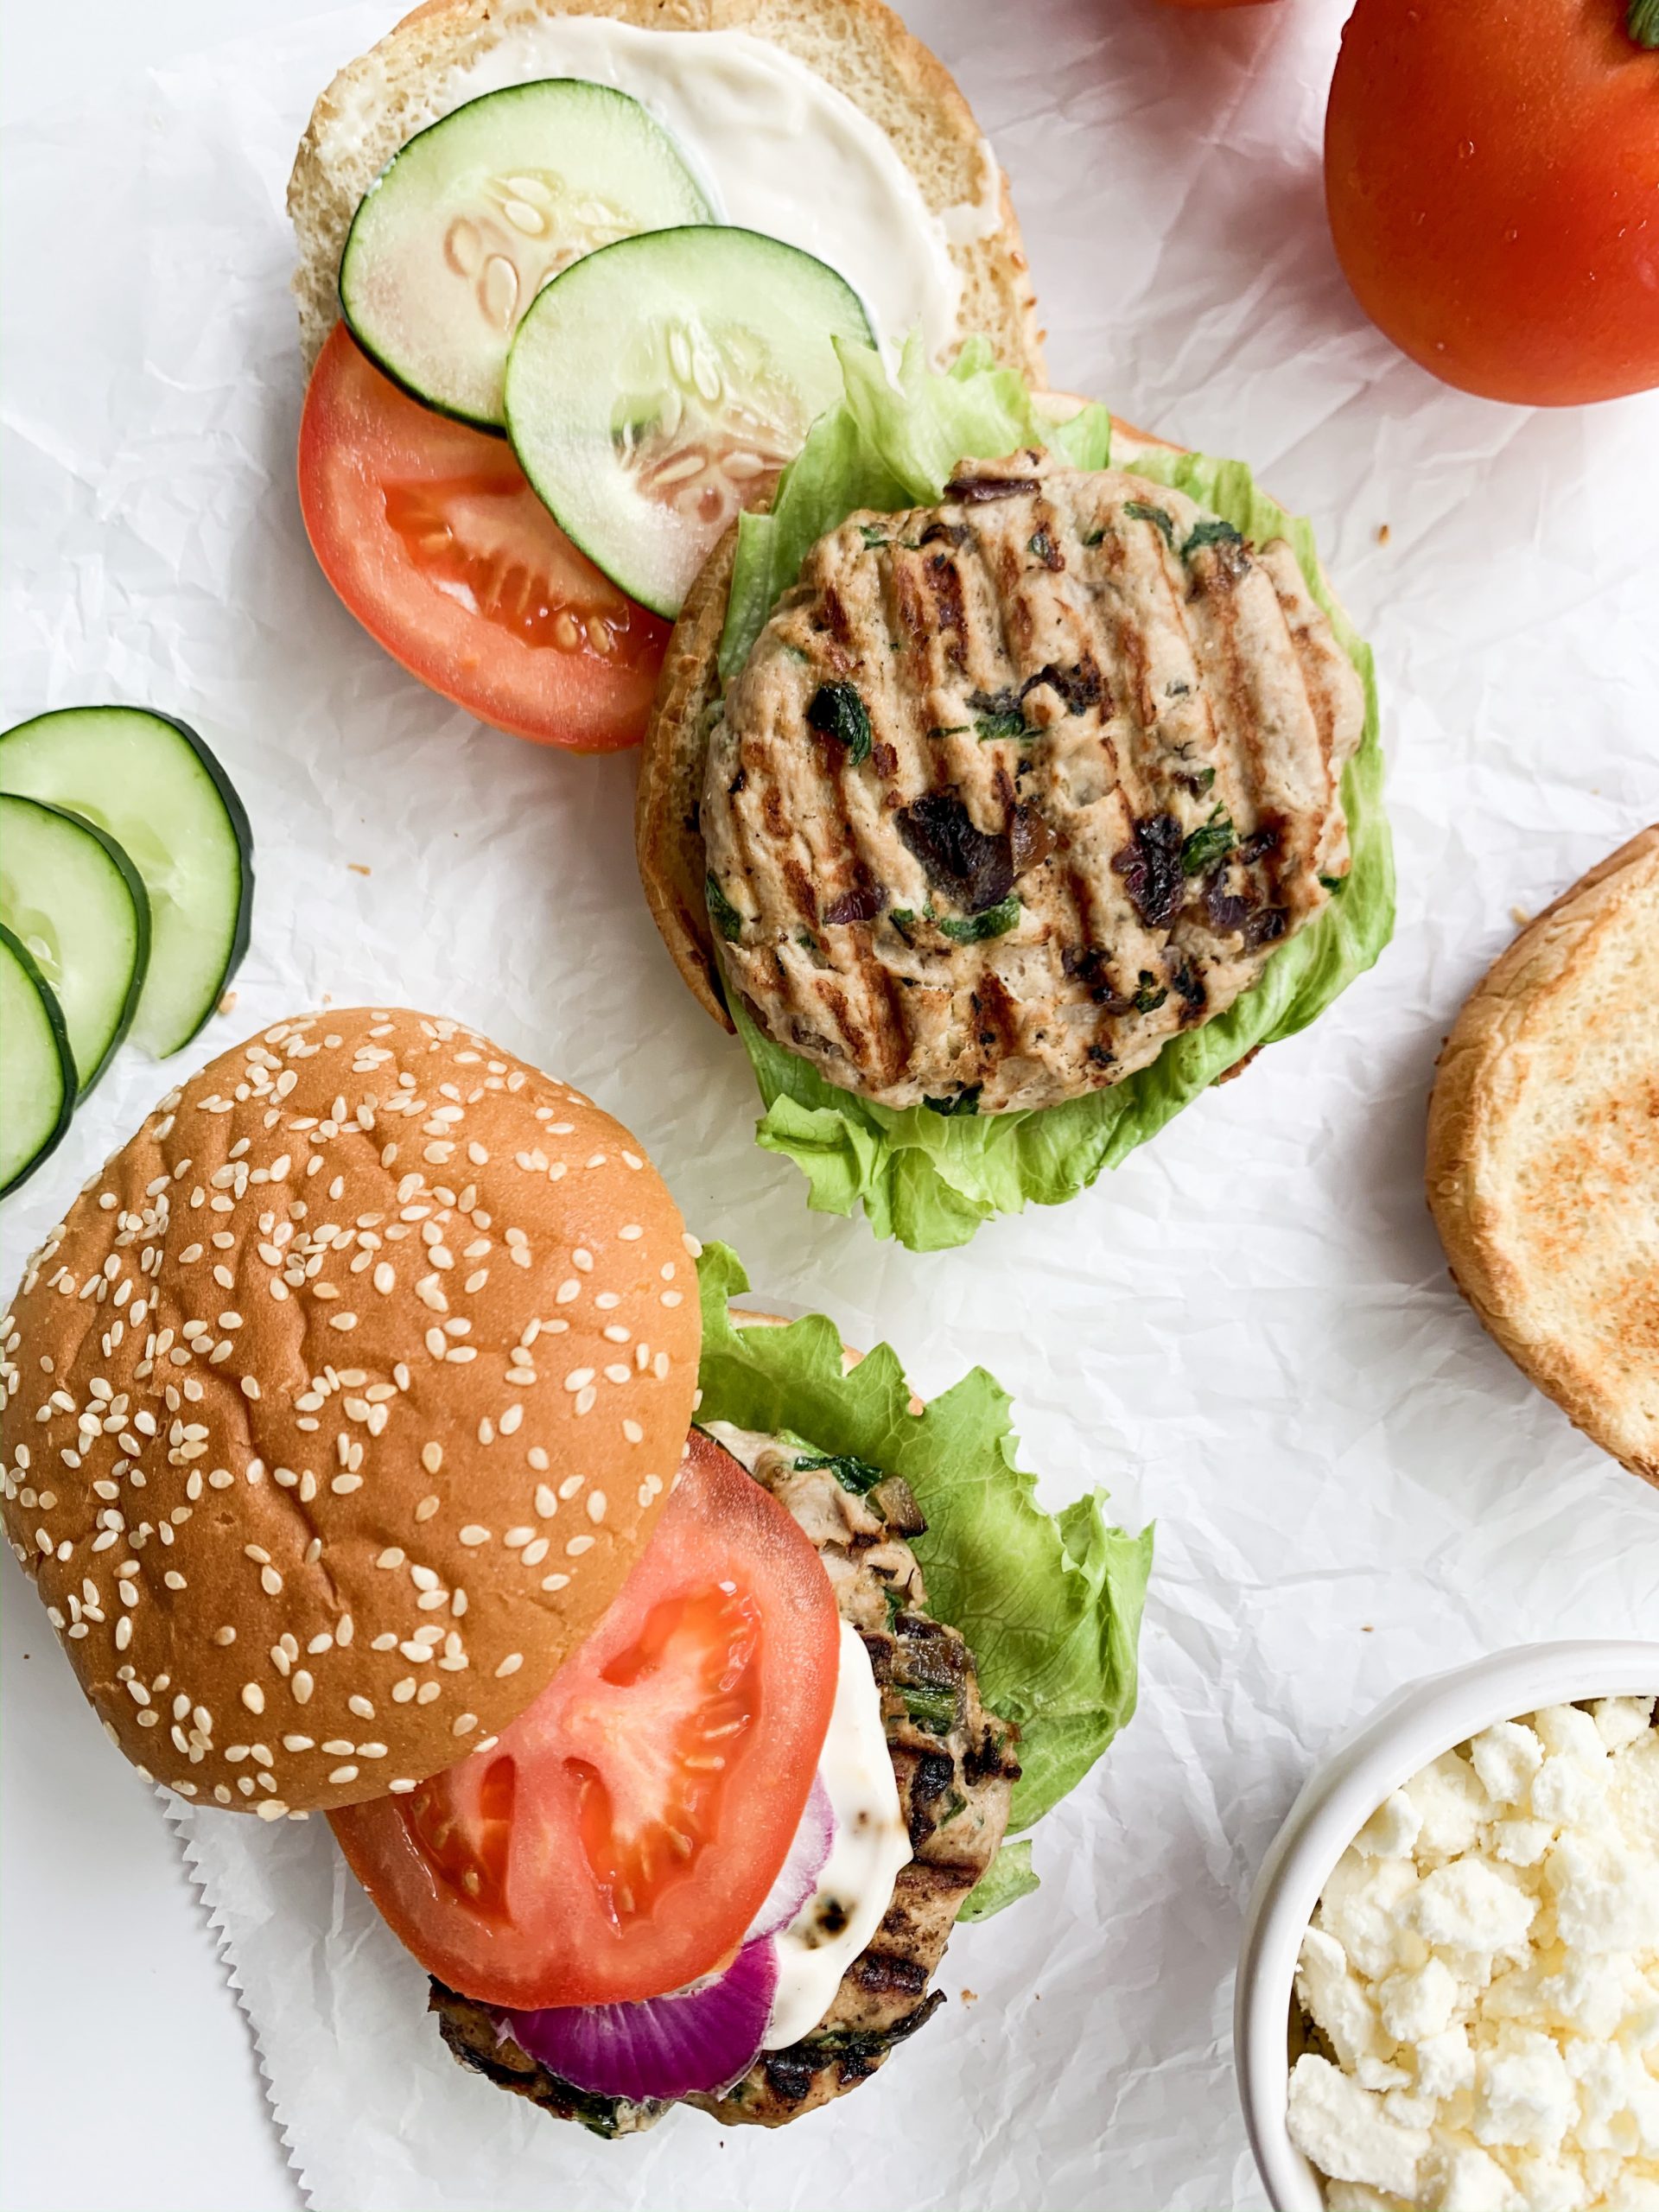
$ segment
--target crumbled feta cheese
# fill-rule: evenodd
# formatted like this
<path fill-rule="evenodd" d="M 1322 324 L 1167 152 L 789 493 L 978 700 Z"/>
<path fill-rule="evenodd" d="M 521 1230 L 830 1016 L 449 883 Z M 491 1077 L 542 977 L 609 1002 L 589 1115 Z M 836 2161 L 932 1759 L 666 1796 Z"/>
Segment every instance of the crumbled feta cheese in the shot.
<path fill-rule="evenodd" d="M 1293 2137 L 1326 2177 L 1328 2212 L 1659 2212 L 1659 1700 L 1635 1698 L 1552 1707 L 1491 1728 L 1433 1763 L 1378 1807 L 1328 1880 L 1305 1941 L 1297 1975 L 1298 1998 L 1335 2059 L 1309 2052 L 1291 2072 L 1288 2115 Z"/>
<path fill-rule="evenodd" d="M 1536 1733 L 1522 1724 L 1506 1721 L 1496 1725 L 1472 1739 L 1468 1748 L 1471 1762 L 1494 1804 L 1527 1806 L 1529 1785 L 1543 1761 L 1543 1746 Z"/>
<path fill-rule="evenodd" d="M 1548 2035 L 1506 2026 L 1499 2031 L 1506 2041 L 1497 2050 L 1478 2056 L 1472 2131 L 1480 2143 L 1554 2150 L 1561 2141 L 1578 2107 L 1573 2085 L 1559 2049 Z"/>
<path fill-rule="evenodd" d="M 1422 1817 L 1417 1807 L 1404 1791 L 1395 1791 L 1382 1803 L 1353 1839 L 1353 1850 L 1366 1857 L 1398 1858 L 1409 1854 L 1416 1843 L 1422 1827 Z"/>
<path fill-rule="evenodd" d="M 1484 2152 L 1474 2145 L 1461 2145 L 1433 2150 L 1425 2164 L 1423 2177 L 1429 2200 L 1442 2212 L 1510 2212 L 1516 2200 L 1513 2187 L 1503 2167 Z"/>
<path fill-rule="evenodd" d="M 1432 1863 L 1452 1858 L 1475 1846 L 1481 1821 L 1491 1818 L 1492 1808 L 1478 1777 L 1468 1762 L 1454 1751 L 1443 1755 L 1407 1783 L 1405 1792 L 1420 1813 L 1422 1824 L 1416 1847 L 1417 1856 Z"/>
<path fill-rule="evenodd" d="M 1376 2012 L 1396 2044 L 1416 2044 L 1446 2029 L 1459 1995 L 1459 1983 L 1441 1960 L 1431 1956 L 1421 1967 L 1392 1974 L 1379 1986 Z"/>
<path fill-rule="evenodd" d="M 1290 2072 L 1288 2113 L 1293 2138 L 1319 2168 L 1334 2179 L 1362 2180 L 1410 2200 L 1416 2194 L 1418 2166 L 1431 2147 L 1427 2131 L 1399 2128 L 1387 2118 L 1378 2100 L 1322 2057 L 1305 2053 Z"/>
<path fill-rule="evenodd" d="M 1592 1707 L 1596 1727 L 1610 1751 L 1642 1740 L 1652 1726 L 1656 1700 L 1637 1698 L 1621 1698 L 1601 1700 Z"/>
<path fill-rule="evenodd" d="M 1522 1947 L 1538 1905 L 1510 1872 L 1473 1855 L 1462 1857 L 1433 1871 L 1420 1885 L 1402 1910 L 1403 1916 L 1427 1944 L 1467 1954 L 1484 1955 L 1488 1961 Z"/>

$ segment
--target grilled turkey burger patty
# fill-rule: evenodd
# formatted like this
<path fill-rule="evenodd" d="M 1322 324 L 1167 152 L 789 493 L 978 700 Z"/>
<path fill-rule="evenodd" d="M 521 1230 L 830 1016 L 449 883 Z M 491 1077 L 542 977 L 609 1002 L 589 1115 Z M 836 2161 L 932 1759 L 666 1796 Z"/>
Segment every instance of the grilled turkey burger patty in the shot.
<path fill-rule="evenodd" d="M 699 818 L 726 970 L 768 1032 L 840 1085 L 892 1107 L 961 1102 L 987 1112 L 1046 1106 L 1109 1084 L 1151 1062 L 1171 1035 L 1221 1013 L 1258 978 L 1273 950 L 1317 913 L 1349 865 L 1339 777 L 1363 731 L 1363 688 L 1283 540 L 1255 550 L 1181 493 L 1121 470 L 1082 472 L 1030 450 L 995 463 L 963 463 L 938 508 L 855 515 L 815 546 L 730 690 L 709 738 Z"/>
<path fill-rule="evenodd" d="M 753 1469 L 817 1546 L 842 1617 L 861 1633 L 880 1690 L 886 1732 L 913 1856 L 898 1874 L 893 1900 L 875 1937 L 845 1973 L 829 2012 L 809 2035 L 787 2048 L 766 2052 L 726 2094 L 687 2098 L 722 2122 L 778 2126 L 845 2093 L 874 2073 L 895 2045 L 924 2024 L 944 1999 L 927 1991 L 962 1905 L 995 1855 L 1007 1825 L 1011 1788 L 1020 1771 L 1007 1726 L 981 1704 L 973 1656 L 957 1630 L 929 1617 L 920 1567 L 905 1537 L 925 1526 L 906 1484 L 891 1478 L 866 1497 L 848 1491 L 826 1465 L 796 1468 L 794 1450 L 762 1448 Z M 572 2088 L 498 2031 L 496 2011 L 434 1982 L 429 2005 L 455 2058 L 552 2113 L 608 2136 L 640 2132 L 663 2115 L 666 2106 L 591 2096 Z"/>

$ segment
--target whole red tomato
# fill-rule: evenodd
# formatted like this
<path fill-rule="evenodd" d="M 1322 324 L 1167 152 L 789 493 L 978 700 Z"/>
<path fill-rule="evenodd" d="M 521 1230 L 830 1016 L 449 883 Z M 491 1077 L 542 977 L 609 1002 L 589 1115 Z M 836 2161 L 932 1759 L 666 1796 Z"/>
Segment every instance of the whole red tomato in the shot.
<path fill-rule="evenodd" d="M 1325 197 L 1338 257 L 1361 306 L 1408 354 L 1450 384 L 1489 397 L 1531 404 L 1573 404 L 1616 397 L 1659 385 L 1659 53 L 1639 44 L 1626 25 L 1627 0 L 1358 0 L 1344 36 L 1326 111 Z"/>

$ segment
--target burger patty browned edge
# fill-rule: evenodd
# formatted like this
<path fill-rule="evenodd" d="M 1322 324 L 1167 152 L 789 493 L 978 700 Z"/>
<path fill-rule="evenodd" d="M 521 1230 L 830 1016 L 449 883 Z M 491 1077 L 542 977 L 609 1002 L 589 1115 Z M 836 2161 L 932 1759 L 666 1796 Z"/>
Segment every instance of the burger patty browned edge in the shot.
<path fill-rule="evenodd" d="M 981 1704 L 972 1654 L 957 1630 L 928 1615 L 920 1569 L 906 1539 L 925 1526 L 908 1486 L 896 1477 L 855 1489 L 878 1471 L 831 1459 L 795 1467 L 763 1458 L 758 1471 L 819 1547 L 842 1614 L 861 1633 L 881 1697 L 885 1731 L 912 1852 L 874 1939 L 849 1967 L 823 2020 L 795 2044 L 764 2054 L 723 2095 L 695 2094 L 686 2100 L 726 2124 L 779 2125 L 845 2093 L 876 2071 L 893 2047 L 923 2026 L 945 1999 L 928 1988 L 961 1907 L 1000 1847 L 1017 1766 L 1011 1728 Z M 573 2088 L 498 2032 L 495 2008 L 461 1996 L 434 1980 L 429 2003 L 453 2056 L 501 2086 L 607 2139 L 650 2127 L 668 2107 L 593 2095 Z"/>

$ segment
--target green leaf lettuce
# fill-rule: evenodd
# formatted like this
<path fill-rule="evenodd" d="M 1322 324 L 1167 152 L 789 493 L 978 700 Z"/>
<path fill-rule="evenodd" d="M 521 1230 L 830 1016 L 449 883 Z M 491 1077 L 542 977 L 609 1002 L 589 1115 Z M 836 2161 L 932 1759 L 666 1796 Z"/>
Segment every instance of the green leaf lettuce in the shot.
<path fill-rule="evenodd" d="M 1137 1691 L 1136 1643 L 1152 1554 L 1152 1530 L 1133 1537 L 1107 1522 L 1099 1491 L 1050 1516 L 1036 1501 L 1033 1478 L 1017 1465 L 1008 1395 L 983 1369 L 976 1369 L 917 1414 L 895 1353 L 884 1344 L 843 1374 L 840 1335 L 828 1317 L 814 1315 L 785 1327 L 734 1325 L 728 1305 L 748 1281 L 730 1249 L 711 1243 L 698 1260 L 703 1329 L 698 1420 L 806 1438 L 819 1452 L 851 1455 L 907 1481 L 929 1524 L 913 1543 L 927 1583 L 930 1611 L 960 1630 L 975 1655 L 982 1694 L 991 1709 L 1019 1727 L 1021 1778 L 1014 1787 L 1010 1830 L 1027 1828 L 1079 1782 L 1134 1713 Z M 978 1917 L 1036 1886 L 1018 1851 L 994 1866 Z"/>
<path fill-rule="evenodd" d="M 1310 526 L 1262 494 L 1243 463 L 1192 454 L 1147 454 L 1129 462 L 1138 474 L 1182 491 L 1256 543 L 1283 536 L 1363 683 L 1366 711 L 1361 747 L 1344 773 L 1343 795 L 1352 854 L 1351 874 L 1326 908 L 1268 959 L 1261 979 L 1222 1015 L 1167 1042 L 1154 1063 L 1110 1088 L 1050 1108 L 993 1116 L 945 1117 L 924 1106 L 897 1110 L 855 1096 L 759 1030 L 735 993 L 729 1007 L 766 1103 L 756 1134 L 761 1147 L 792 1159 L 807 1177 L 811 1208 L 845 1215 L 861 1204 L 875 1233 L 924 1251 L 964 1243 L 995 1215 L 1067 1201 L 1145 1141 L 1249 1052 L 1303 1029 L 1376 959 L 1393 931 L 1394 882 L 1371 653 L 1327 590 Z M 742 518 L 720 663 L 723 679 L 735 675 L 811 543 L 856 510 L 889 511 L 937 499 L 960 458 L 996 458 L 1030 443 L 1060 448 L 1078 467 L 1103 467 L 1109 456 L 1110 414 L 1095 406 L 1058 427 L 1046 422 L 1017 372 L 995 366 L 983 341 L 972 341 L 948 374 L 929 373 L 914 343 L 906 352 L 895 391 L 868 350 L 841 347 L 846 396 L 813 426 L 802 453 L 784 474 L 772 512 Z"/>

